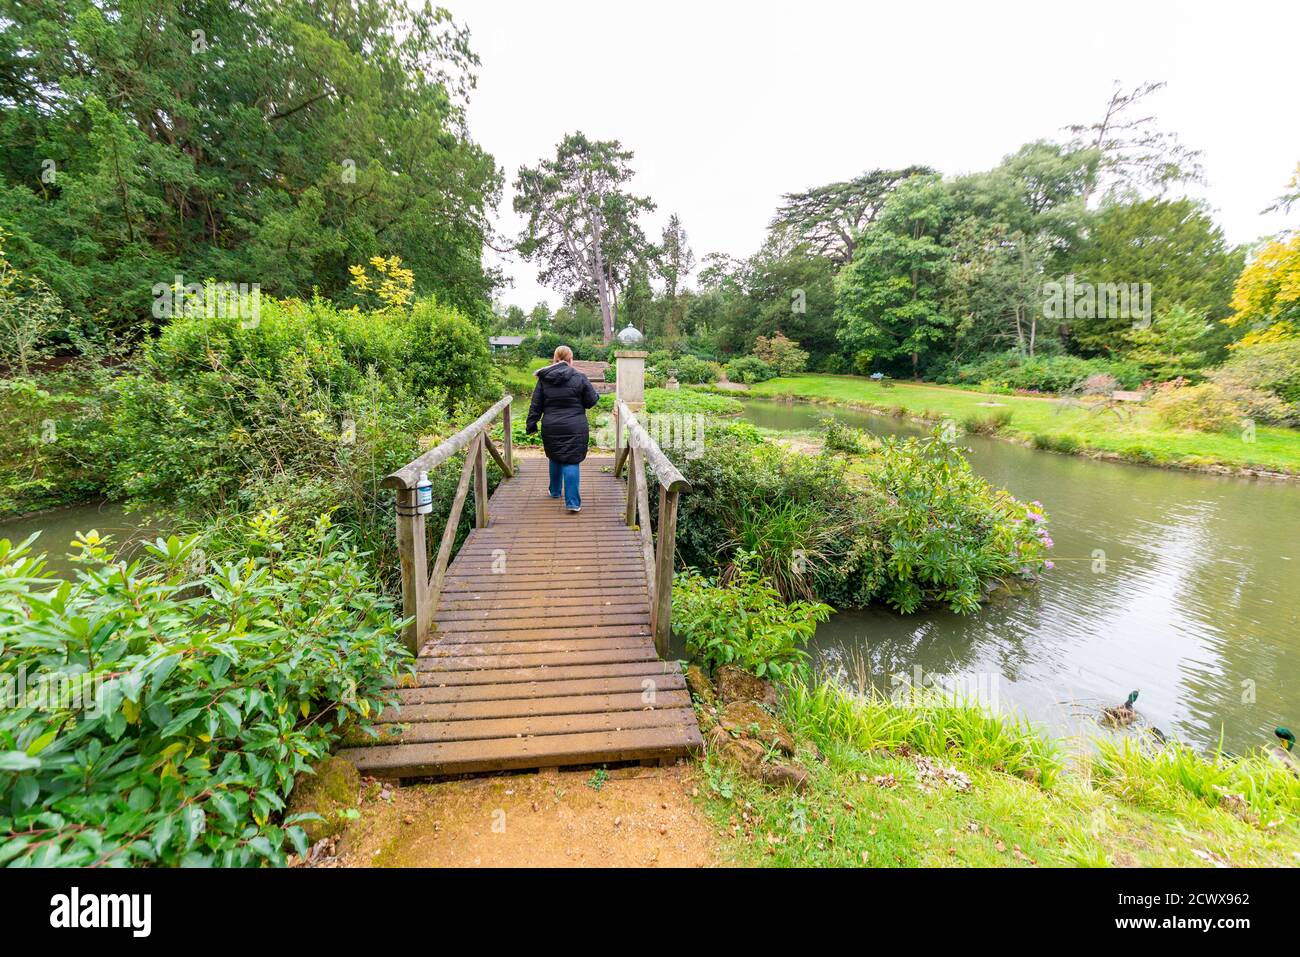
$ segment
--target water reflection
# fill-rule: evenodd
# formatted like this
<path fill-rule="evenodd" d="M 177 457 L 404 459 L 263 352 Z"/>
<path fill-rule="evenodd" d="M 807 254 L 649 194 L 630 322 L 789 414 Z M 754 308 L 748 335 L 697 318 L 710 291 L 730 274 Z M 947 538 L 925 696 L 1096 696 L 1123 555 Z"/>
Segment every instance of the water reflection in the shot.
<path fill-rule="evenodd" d="M 141 540 L 151 538 L 156 534 L 152 518 L 141 512 L 128 513 L 122 506 L 101 502 L 56 509 L 0 522 L 0 537 L 18 543 L 35 533 L 40 533 L 32 549 L 37 553 L 47 554 L 47 575 L 55 577 L 70 577 L 74 566 L 67 557 L 76 534 L 97 530 L 101 536 L 112 536 L 120 556 L 129 557 Z"/>

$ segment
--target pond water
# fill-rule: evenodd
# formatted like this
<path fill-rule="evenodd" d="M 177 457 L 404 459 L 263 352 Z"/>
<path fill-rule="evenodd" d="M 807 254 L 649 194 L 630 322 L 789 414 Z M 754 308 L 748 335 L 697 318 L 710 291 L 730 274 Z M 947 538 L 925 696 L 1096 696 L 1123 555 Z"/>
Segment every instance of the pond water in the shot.
<path fill-rule="evenodd" d="M 971 464 L 979 474 L 1023 499 L 1042 501 L 1049 518 L 1055 566 L 1034 588 L 965 617 L 939 610 L 904 616 L 881 609 L 839 613 L 819 628 L 811 649 L 821 662 L 842 666 L 888 693 L 895 674 L 952 675 L 959 685 L 1063 734 L 1095 730 L 1098 707 L 1121 702 L 1134 688 L 1141 692 L 1137 707 L 1144 720 L 1169 736 L 1201 748 L 1225 747 L 1236 752 L 1272 742 L 1275 725 L 1300 726 L 1300 485 L 1291 482 L 1218 476 L 1125 465 L 1036 451 L 999 440 L 966 436 Z M 816 428 L 827 409 L 791 402 L 747 400 L 743 418 L 757 425 L 780 430 Z M 869 413 L 835 410 L 838 420 L 880 434 L 921 434 L 924 427 Z"/>
<path fill-rule="evenodd" d="M 119 554 L 127 558 L 141 540 L 153 536 L 151 519 L 145 513 L 137 512 L 128 513 L 121 505 L 104 502 L 66 507 L 0 521 L 0 538 L 6 538 L 16 543 L 24 540 L 33 533 L 40 533 L 32 549 L 47 554 L 47 574 L 59 577 L 69 577 L 74 566 L 67 558 L 71 543 L 78 532 L 98 531 L 101 536 L 110 535 L 119 546 Z"/>

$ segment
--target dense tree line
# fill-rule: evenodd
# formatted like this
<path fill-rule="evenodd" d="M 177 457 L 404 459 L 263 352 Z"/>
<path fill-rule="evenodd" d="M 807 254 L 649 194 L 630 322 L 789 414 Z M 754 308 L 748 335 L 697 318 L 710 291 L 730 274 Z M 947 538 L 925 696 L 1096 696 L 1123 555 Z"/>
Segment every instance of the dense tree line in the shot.
<path fill-rule="evenodd" d="M 620 189 L 631 178 L 633 154 L 616 143 L 593 143 L 579 134 L 565 139 L 550 167 L 573 160 L 575 142 L 589 152 L 588 183 L 605 176 L 606 275 L 619 326 L 628 321 L 646 333 L 652 347 L 722 360 L 754 352 L 756 341 L 779 333 L 802 345 L 814 370 L 944 378 L 995 355 L 1048 359 L 1059 354 L 1110 363 L 1123 381 L 1193 375 L 1226 359 L 1229 348 L 1259 326 L 1287 331 L 1287 249 L 1285 236 L 1252 259 L 1253 292 L 1239 288 L 1249 250 L 1230 246 L 1205 204 L 1181 195 L 1179 186 L 1202 181 L 1199 157 L 1146 113 L 1148 100 L 1163 84 L 1146 83 L 1130 89 L 1117 86 L 1097 121 L 1069 126 L 1067 139 L 1026 143 L 990 170 L 950 177 L 922 164 L 883 170 L 785 195 L 759 251 L 744 259 L 711 252 L 696 263 L 683 220 L 673 214 L 659 242 L 647 241 L 637 216 L 654 204 Z M 593 339 L 614 327 L 587 277 L 556 284 L 566 303 L 554 316 L 543 304 L 527 315 L 520 308 L 497 316 L 500 328 Z M 550 203 L 559 210 L 600 209 L 552 176 Z M 554 280 L 564 257 L 541 256 Z M 526 251 L 539 249 L 531 228 L 523 237 Z M 1261 315 L 1243 321 L 1247 306 Z M 595 244 L 589 222 L 587 250 Z"/>
<path fill-rule="evenodd" d="M 463 31 L 442 8 L 413 9 L 379 0 L 141 0 L 0 0 L 0 224 L 9 235 L 5 252 L 17 270 L 40 277 L 76 322 L 114 332 L 151 320 L 152 286 L 184 280 L 257 283 L 266 295 L 348 299 L 349 265 L 396 254 L 416 274 L 417 288 L 472 314 L 484 312 L 496 279 L 480 262 L 503 179 L 492 158 L 469 138 L 463 111 L 478 62 Z"/>

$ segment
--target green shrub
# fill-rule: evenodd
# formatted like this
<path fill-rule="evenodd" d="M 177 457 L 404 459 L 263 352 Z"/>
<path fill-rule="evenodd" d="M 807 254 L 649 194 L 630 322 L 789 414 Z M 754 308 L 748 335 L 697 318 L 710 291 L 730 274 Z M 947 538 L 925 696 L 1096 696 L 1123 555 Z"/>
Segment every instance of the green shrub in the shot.
<path fill-rule="evenodd" d="M 1292 425 L 1300 421 L 1300 339 L 1272 341 L 1236 347 L 1225 364 L 1207 373 L 1209 379 L 1230 393 L 1241 397 L 1251 417 L 1278 425 Z"/>
<path fill-rule="evenodd" d="M 36 378 L 0 379 L 0 517 L 83 501 L 102 495 L 104 487 L 103 463 L 97 454 L 104 425 L 99 402 L 106 370 L 68 366 Z"/>
<path fill-rule="evenodd" d="M 725 430 L 706 431 L 705 455 L 677 462 L 693 489 L 682 501 L 678 543 L 685 563 L 709 571 L 724 573 L 740 546 L 756 552 L 762 569 L 789 567 L 794 550 L 802 550 L 811 594 L 838 607 L 864 607 L 879 600 L 908 613 L 927 603 L 941 603 L 958 612 L 975 611 L 988 589 L 1005 580 L 1031 577 L 1045 566 L 1049 542 L 1041 509 L 1029 507 L 974 475 L 961 452 L 934 437 L 920 440 L 885 438 L 867 454 L 849 461 L 832 455 L 811 456 L 786 451 L 770 443 L 753 443 Z M 780 518 L 768 535 L 754 517 L 762 514 Z"/>
<path fill-rule="evenodd" d="M 418 395 L 444 394 L 450 406 L 495 400 L 502 395 L 501 383 L 494 369 L 485 335 L 476 325 L 454 308 L 440 304 L 431 298 L 418 300 L 407 315 L 400 315 L 392 320 L 402 345 L 402 369 L 406 374 L 411 392 Z M 386 313 L 371 313 L 371 324 L 385 325 Z M 354 363 L 364 372 L 368 364 L 353 359 Z"/>
<path fill-rule="evenodd" d="M 683 354 L 672 359 L 665 364 L 661 364 L 656 367 L 666 374 L 674 374 L 680 383 L 693 384 L 704 384 L 716 382 L 720 377 L 720 366 L 715 362 L 707 361 L 688 354 Z"/>
<path fill-rule="evenodd" d="M 1165 389 L 1156 394 L 1147 405 L 1166 427 L 1205 432 L 1221 432 L 1247 416 L 1246 410 L 1241 403 L 1220 385 L 1213 383 L 1205 383 L 1195 386 Z"/>
<path fill-rule="evenodd" d="M 300 486 L 320 499 L 302 514 L 308 519 L 321 509 L 338 509 L 337 519 L 358 531 L 360 541 L 385 568 L 391 547 L 391 495 L 379 488 L 379 479 L 419 453 L 421 437 L 443 437 L 481 410 L 493 370 L 474 327 L 456 313 L 425 300 L 410 310 L 338 310 L 330 304 L 264 301 L 257 326 L 245 329 L 234 319 L 177 318 L 143 354 L 135 370 L 125 371 L 103 389 L 104 427 L 93 450 L 104 473 L 109 496 L 122 500 L 173 503 L 209 511 L 251 511 L 276 502 L 268 493 Z M 454 420 L 444 411 L 448 403 L 461 408 Z"/>
<path fill-rule="evenodd" d="M 833 375 L 842 375 L 847 374 L 852 370 L 848 361 L 842 354 L 832 353 L 822 358 L 815 368 L 821 373 Z"/>
<path fill-rule="evenodd" d="M 346 724 L 365 725 L 383 706 L 382 693 L 410 666 L 399 636 L 399 623 L 347 537 L 323 518 L 300 548 L 282 539 L 279 515 L 264 512 L 250 530 L 256 546 L 244 557 L 201 556 L 195 539 L 158 541 L 146 547 L 147 557 L 128 563 L 116 560 L 109 545 L 92 533 L 78 539 L 80 574 L 63 585 L 42 577 L 43 562 L 21 546 L 0 539 L 0 675 L 14 694 L 22 676 L 27 696 L 0 711 L 0 825 L 8 839 L 0 848 L 0 864 L 67 866 L 146 864 L 235 866 L 284 863 L 286 841 L 303 852 L 303 829 L 281 816 L 295 777 L 325 755 Z"/>
<path fill-rule="evenodd" d="M 777 374 L 773 368 L 761 359 L 754 356 L 742 356 L 728 362 L 725 367 L 727 377 L 730 381 L 743 384 L 754 384 L 774 378 Z"/>
<path fill-rule="evenodd" d="M 828 416 L 821 420 L 823 432 L 823 447 L 829 451 L 850 454 L 861 454 L 867 451 L 868 444 L 862 430 L 848 427 L 832 416 Z"/>
<path fill-rule="evenodd" d="M 690 568 L 675 575 L 672 595 L 674 632 L 684 639 L 688 653 L 711 671 L 722 665 L 734 665 L 760 676 L 778 681 L 788 680 L 801 670 L 805 657 L 804 647 L 815 632 L 817 623 L 826 620 L 833 609 L 818 602 L 798 601 L 786 604 L 752 564 L 742 558 L 730 582 L 724 586 Z"/>
<path fill-rule="evenodd" d="M 790 376 L 804 371 L 808 361 L 808 353 L 799 347 L 799 343 L 794 341 L 783 335 L 779 330 L 770 337 L 760 336 L 756 338 L 753 351 L 755 356 L 769 365 L 779 376 Z"/>
<path fill-rule="evenodd" d="M 1045 531 L 1046 518 L 1037 502 L 1027 506 L 1002 489 L 994 488 L 973 472 L 960 450 L 940 440 L 938 429 L 926 439 L 883 437 L 878 455 L 867 458 L 866 487 L 871 494 L 872 523 L 879 540 L 863 572 L 868 581 L 878 581 L 879 594 L 890 606 L 908 614 L 928 602 L 942 602 L 955 611 L 968 613 L 977 610 L 987 588 L 994 583 L 1030 576 L 1041 568 L 1051 566 L 1044 556 L 1053 543 Z"/>
<path fill-rule="evenodd" d="M 587 361 L 612 361 L 610 354 L 616 347 L 607 347 L 598 338 L 587 338 L 570 336 L 550 331 L 539 332 L 531 344 L 531 350 L 536 357 L 551 360 L 555 349 L 561 345 L 567 345 L 572 349 L 575 359 Z"/>
<path fill-rule="evenodd" d="M 1013 350 L 1007 353 L 985 356 L 937 375 L 938 380 L 958 384 L 979 385 L 985 391 L 1000 391 L 1021 390 L 1060 393 L 1067 392 L 1091 376 L 1103 374 L 1112 376 L 1126 389 L 1137 389 L 1145 379 L 1142 368 L 1134 363 L 1063 355 L 1027 357 Z"/>

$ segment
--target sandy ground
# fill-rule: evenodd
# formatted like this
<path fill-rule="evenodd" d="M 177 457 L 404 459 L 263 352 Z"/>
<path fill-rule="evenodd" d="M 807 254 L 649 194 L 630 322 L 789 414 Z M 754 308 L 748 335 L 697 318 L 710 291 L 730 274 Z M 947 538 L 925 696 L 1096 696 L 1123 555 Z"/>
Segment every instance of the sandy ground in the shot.
<path fill-rule="evenodd" d="M 670 767 L 634 767 L 609 770 L 604 778 L 592 770 L 520 774 L 398 787 L 372 785 L 361 806 L 361 816 L 340 839 L 337 850 L 342 866 L 483 867 L 706 867 L 720 863 L 719 836 L 693 798 L 699 792 L 692 765 L 683 763 Z"/>

